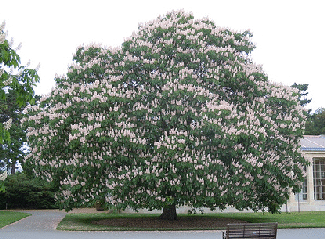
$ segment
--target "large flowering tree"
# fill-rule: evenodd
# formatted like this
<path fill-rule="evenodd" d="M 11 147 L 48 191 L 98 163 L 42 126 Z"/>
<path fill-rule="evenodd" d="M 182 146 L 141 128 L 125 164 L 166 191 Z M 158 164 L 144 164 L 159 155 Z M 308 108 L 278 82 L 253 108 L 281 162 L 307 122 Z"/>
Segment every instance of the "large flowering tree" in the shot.
<path fill-rule="evenodd" d="M 192 15 L 181 11 L 169 13 L 143 25 L 117 49 L 104 48 L 97 45 L 83 46 L 78 49 L 66 77 L 58 77 L 56 87 L 49 96 L 42 98 L 39 105 L 30 107 L 24 123 L 28 128 L 28 136 L 31 152 L 26 159 L 26 163 L 32 166 L 36 174 L 59 184 L 60 192 L 57 196 L 61 207 L 69 210 L 76 207 L 93 205 L 98 200 L 108 207 L 114 206 L 120 209 L 130 208 L 164 209 L 162 217 L 176 219 L 176 206 L 219 208 L 223 209 L 228 205 L 236 208 L 257 210 L 267 208 L 274 213 L 287 200 L 291 189 L 297 191 L 304 175 L 304 168 L 307 164 L 298 151 L 299 140 L 303 133 L 304 115 L 298 101 L 299 93 L 292 88 L 270 83 L 262 69 L 254 64 L 249 56 L 254 47 L 250 39 L 251 35 L 248 31 L 238 32 L 218 27 L 209 19 L 195 20 Z"/>

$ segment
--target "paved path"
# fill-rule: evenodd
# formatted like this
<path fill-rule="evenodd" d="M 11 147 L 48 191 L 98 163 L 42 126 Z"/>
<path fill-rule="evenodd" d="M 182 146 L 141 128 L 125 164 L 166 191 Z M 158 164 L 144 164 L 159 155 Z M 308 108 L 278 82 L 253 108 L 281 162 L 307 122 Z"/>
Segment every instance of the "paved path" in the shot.
<path fill-rule="evenodd" d="M 0 229 L 0 239 L 105 239 L 166 239 L 200 239 L 222 239 L 222 231 L 191 231 L 169 232 L 160 232 L 156 231 L 152 232 L 79 232 L 59 231 L 55 230 L 59 222 L 64 218 L 65 214 L 64 212 L 53 210 L 44 210 L 40 211 L 24 211 L 33 215 Z M 279 229 L 277 239 L 320 239 L 325 238 L 325 228 L 319 229 Z"/>

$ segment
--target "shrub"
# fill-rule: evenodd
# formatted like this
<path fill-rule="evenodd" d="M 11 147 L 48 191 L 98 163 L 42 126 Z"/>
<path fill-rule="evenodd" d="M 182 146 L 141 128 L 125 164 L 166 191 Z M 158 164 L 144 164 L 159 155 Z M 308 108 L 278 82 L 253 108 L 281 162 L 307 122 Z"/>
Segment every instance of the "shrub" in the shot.
<path fill-rule="evenodd" d="M 1 192 L 0 199 L 0 209 L 5 209 L 7 202 L 8 209 L 20 208 L 31 209 L 48 209 L 55 208 L 55 196 L 54 198 L 55 188 L 51 184 L 41 180 L 37 178 L 31 178 L 27 177 L 24 173 L 17 173 L 19 174 L 9 175 L 5 181 L 4 180 L 5 191 Z"/>

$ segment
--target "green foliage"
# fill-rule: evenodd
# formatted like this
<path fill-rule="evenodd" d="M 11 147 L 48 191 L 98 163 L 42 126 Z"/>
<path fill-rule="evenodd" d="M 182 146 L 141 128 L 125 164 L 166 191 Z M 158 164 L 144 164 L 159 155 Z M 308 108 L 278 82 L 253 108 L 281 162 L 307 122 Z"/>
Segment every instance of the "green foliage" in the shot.
<path fill-rule="evenodd" d="M 15 174 L 15 167 L 16 161 L 22 162 L 25 154 L 24 148 L 24 144 L 27 140 L 26 136 L 26 132 L 21 126 L 20 121 L 22 117 L 22 112 L 25 106 L 19 106 L 16 99 L 16 95 L 14 94 L 13 90 L 9 89 L 6 99 L 0 99 L 0 125 L 10 120 L 11 122 L 11 126 L 8 130 L 11 136 L 10 141 L 5 141 L 1 144 L 0 149 L 0 159 L 8 166 L 6 167 L 11 167 L 11 174 Z"/>
<path fill-rule="evenodd" d="M 290 87 L 293 87 L 299 90 L 299 94 L 300 94 L 299 98 L 300 104 L 301 106 L 305 106 L 312 101 L 310 100 L 312 99 L 307 99 L 308 91 L 307 93 L 308 88 L 308 84 L 299 84 L 295 83 Z"/>
<path fill-rule="evenodd" d="M 55 201 L 54 194 L 55 190 L 52 185 L 39 179 L 35 178 L 29 179 L 24 173 L 18 173 L 13 175 L 8 175 L 4 182 L 5 191 L 1 193 L 0 202 L 0 209 L 5 209 L 7 203 L 8 209 L 22 208 L 27 209 L 46 209 L 55 208 Z"/>
<path fill-rule="evenodd" d="M 315 113 L 311 113 L 311 109 L 310 108 L 307 112 L 306 110 L 307 119 L 305 127 L 305 134 L 308 135 L 318 135 L 325 134 L 325 108 L 320 108 L 315 111 Z M 305 106 L 312 101 L 310 100 L 312 99 L 307 99 L 308 91 L 307 93 L 308 88 L 308 84 L 297 84 L 295 83 L 291 86 L 299 90 L 299 98 L 300 104 L 301 106 Z"/>
<path fill-rule="evenodd" d="M 308 135 L 318 135 L 325 134 L 325 108 L 320 108 L 316 110 L 315 113 L 311 114 L 308 118 L 306 124 L 305 134 Z"/>
<path fill-rule="evenodd" d="M 22 66 L 20 63 L 20 58 L 15 49 L 12 48 L 12 43 L 9 43 L 4 32 L 4 22 L 0 27 L 0 99 L 2 103 L 7 101 L 9 96 L 8 91 L 10 89 L 10 95 L 13 95 L 19 107 L 25 106 L 29 101 L 30 105 L 35 103 L 33 86 L 34 87 L 38 81 L 39 83 L 39 77 L 36 69 L 29 69 L 28 66 Z M 10 134 L 8 130 L 11 125 L 9 117 L 6 121 L 0 123 L 0 145 L 5 141 L 10 141 Z M 12 111 L 15 109 L 8 109 Z"/>
<path fill-rule="evenodd" d="M 4 193 L 5 192 L 5 188 L 4 181 L 0 180 L 0 193 Z"/>

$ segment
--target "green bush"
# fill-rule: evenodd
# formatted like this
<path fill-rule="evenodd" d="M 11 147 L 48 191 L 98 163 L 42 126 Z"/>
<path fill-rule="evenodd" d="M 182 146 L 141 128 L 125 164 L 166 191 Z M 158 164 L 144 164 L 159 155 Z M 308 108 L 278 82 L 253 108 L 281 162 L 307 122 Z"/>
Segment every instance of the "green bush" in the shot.
<path fill-rule="evenodd" d="M 4 192 L 0 192 L 0 209 L 5 209 L 7 204 L 8 209 L 20 208 L 29 209 L 48 209 L 55 208 L 55 199 L 54 195 L 55 191 L 54 187 L 50 184 L 39 179 L 35 178 L 31 178 L 27 177 L 24 173 L 17 173 L 19 174 L 10 175 L 5 179 L 4 184 L 5 189 Z"/>
<path fill-rule="evenodd" d="M 5 190 L 4 181 L 0 180 L 0 209 L 5 209 L 5 199 L 4 201 L 5 194 Z"/>

